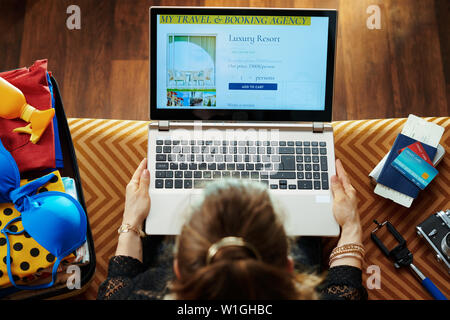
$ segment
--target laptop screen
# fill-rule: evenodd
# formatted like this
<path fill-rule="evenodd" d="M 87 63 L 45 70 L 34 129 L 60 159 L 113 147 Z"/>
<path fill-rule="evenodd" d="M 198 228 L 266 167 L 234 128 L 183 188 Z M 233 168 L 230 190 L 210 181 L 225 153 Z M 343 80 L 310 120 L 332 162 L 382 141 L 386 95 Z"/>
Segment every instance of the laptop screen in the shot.
<path fill-rule="evenodd" d="M 152 30 L 154 48 L 151 52 L 154 56 L 156 70 L 151 68 L 156 84 L 151 86 L 154 107 L 160 111 L 186 111 L 196 115 L 231 114 L 241 111 L 263 115 L 265 111 L 293 114 L 297 112 L 325 112 L 327 108 L 327 78 L 329 71 L 330 23 L 336 24 L 329 15 L 316 15 L 322 11 L 303 12 L 299 10 L 238 10 L 212 9 L 208 12 L 202 10 L 194 11 L 186 10 L 173 12 L 169 10 L 154 13 L 153 21 L 155 30 Z"/>

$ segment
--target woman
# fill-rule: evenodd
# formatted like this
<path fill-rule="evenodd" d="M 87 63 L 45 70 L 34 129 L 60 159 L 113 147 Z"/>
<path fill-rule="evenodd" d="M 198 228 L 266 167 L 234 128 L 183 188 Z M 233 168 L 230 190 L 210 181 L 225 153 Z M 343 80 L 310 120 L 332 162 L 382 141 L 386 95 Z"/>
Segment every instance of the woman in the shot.
<path fill-rule="evenodd" d="M 367 293 L 362 284 L 362 263 L 364 256 L 361 227 L 357 207 L 357 195 L 340 161 L 336 161 L 337 176 L 331 177 L 331 187 L 333 195 L 333 213 L 341 228 L 341 236 L 330 257 L 330 267 L 325 277 L 305 272 L 297 272 L 299 259 L 294 251 L 305 237 L 290 244 L 284 230 L 282 222 L 266 188 L 262 185 L 240 180 L 227 180 L 212 184 L 206 188 L 204 200 L 193 211 L 189 220 L 183 227 L 176 244 L 176 251 L 172 257 L 169 243 L 164 242 L 158 249 L 160 259 L 151 267 L 147 260 L 150 254 L 143 255 L 143 243 L 140 237 L 141 226 L 150 208 L 148 189 L 150 179 L 144 158 L 127 186 L 123 225 L 132 226 L 131 232 L 120 233 L 116 253 L 109 263 L 108 277 L 99 288 L 98 299 L 367 299 Z"/>

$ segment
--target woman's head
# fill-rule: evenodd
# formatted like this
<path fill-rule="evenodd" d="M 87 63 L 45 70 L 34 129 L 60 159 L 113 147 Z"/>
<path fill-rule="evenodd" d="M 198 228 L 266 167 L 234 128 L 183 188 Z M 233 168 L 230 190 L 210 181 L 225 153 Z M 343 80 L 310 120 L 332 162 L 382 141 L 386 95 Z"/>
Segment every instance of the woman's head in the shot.
<path fill-rule="evenodd" d="M 178 240 L 176 259 L 178 279 L 174 282 L 173 289 L 179 299 L 294 299 L 299 298 L 293 275 L 289 270 L 293 266 L 288 258 L 289 246 L 283 225 L 276 213 L 267 190 L 263 185 L 246 181 L 228 179 L 209 185 L 205 192 L 204 200 L 193 212 L 191 218 L 183 227 Z M 245 242 L 240 244 L 224 244 L 220 241 L 227 236 Z M 208 261 L 208 250 L 215 244 L 219 244 L 216 252 L 210 252 Z"/>

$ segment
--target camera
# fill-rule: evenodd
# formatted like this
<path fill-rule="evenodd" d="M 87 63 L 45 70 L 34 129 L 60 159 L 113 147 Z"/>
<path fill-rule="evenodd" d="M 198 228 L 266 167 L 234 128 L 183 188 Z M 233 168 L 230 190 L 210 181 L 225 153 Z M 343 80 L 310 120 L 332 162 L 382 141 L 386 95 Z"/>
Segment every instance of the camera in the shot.
<path fill-rule="evenodd" d="M 450 210 L 448 209 L 445 211 L 440 211 L 432 215 L 416 227 L 417 234 L 422 238 L 426 240 L 428 244 L 436 254 L 436 257 L 439 262 L 443 263 L 449 273 L 450 273 Z"/>

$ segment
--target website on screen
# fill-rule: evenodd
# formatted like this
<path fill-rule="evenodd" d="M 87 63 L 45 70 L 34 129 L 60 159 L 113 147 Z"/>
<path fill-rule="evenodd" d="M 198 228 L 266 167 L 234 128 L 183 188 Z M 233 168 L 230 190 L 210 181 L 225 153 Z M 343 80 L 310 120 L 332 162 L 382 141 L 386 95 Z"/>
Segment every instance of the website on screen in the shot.
<path fill-rule="evenodd" d="M 180 15 L 157 15 L 157 108 L 198 109 L 210 108 L 221 109 L 294 110 L 325 110 L 325 99 L 328 35 L 328 17 L 272 16 Z"/>

